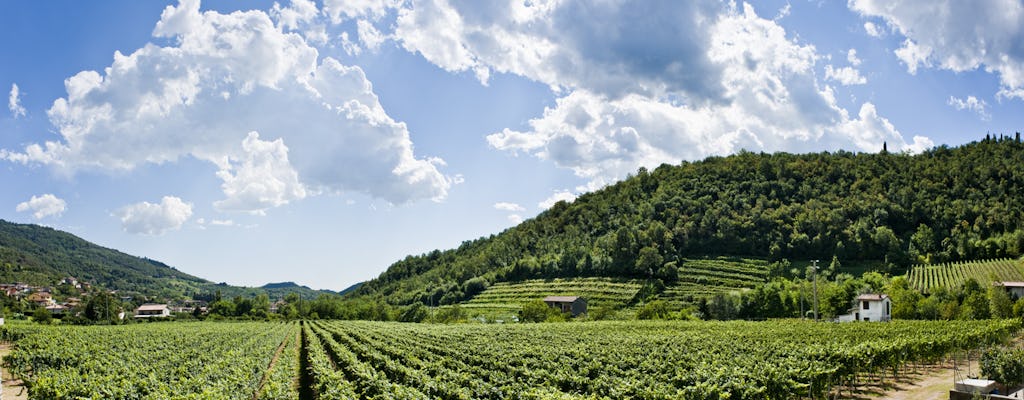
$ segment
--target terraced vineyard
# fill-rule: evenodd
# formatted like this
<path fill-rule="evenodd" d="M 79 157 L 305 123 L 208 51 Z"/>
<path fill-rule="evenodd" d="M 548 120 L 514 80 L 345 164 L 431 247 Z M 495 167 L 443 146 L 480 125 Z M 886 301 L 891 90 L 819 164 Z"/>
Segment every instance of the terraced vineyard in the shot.
<path fill-rule="evenodd" d="M 985 288 L 995 280 L 1002 282 L 1009 281 L 1024 281 L 1024 266 L 1021 261 L 1007 258 L 991 260 L 947 263 L 938 265 L 919 265 L 912 268 L 907 275 L 908 281 L 913 288 L 923 291 L 927 291 L 940 287 L 951 289 L 958 287 L 969 278 L 973 278 Z"/>
<path fill-rule="evenodd" d="M 624 307 L 636 294 L 641 287 L 643 281 L 633 280 L 614 280 L 607 278 L 576 278 L 572 279 L 530 280 L 515 283 L 503 282 L 494 284 L 467 302 L 459 305 L 473 314 L 506 315 L 515 315 L 524 303 L 552 295 L 572 295 L 586 298 L 590 307 L 605 306 L 616 308 Z"/>
<path fill-rule="evenodd" d="M 696 299 L 720 293 L 726 293 L 746 288 L 752 288 L 758 284 L 766 281 L 768 274 L 768 262 L 763 260 L 731 258 L 717 258 L 713 259 L 695 259 L 687 260 L 679 266 L 679 280 L 677 284 L 666 287 L 665 291 L 658 297 L 677 307 L 690 303 Z"/>
<path fill-rule="evenodd" d="M 502 282 L 494 284 L 467 302 L 459 305 L 473 314 L 496 315 L 514 315 L 524 303 L 552 295 L 569 295 L 586 297 L 589 307 L 607 306 L 618 309 L 627 306 L 640 289 L 644 281 L 638 280 L 615 280 L 607 278 L 574 278 L 572 279 L 532 280 L 520 282 Z M 679 265 L 679 281 L 667 287 L 658 297 L 676 306 L 682 306 L 698 298 L 752 287 L 767 280 L 769 262 L 762 260 L 733 258 L 687 259 Z"/>
<path fill-rule="evenodd" d="M 103 327 L 4 327 L 5 336 L 17 340 L 9 361 L 13 371 L 26 379 L 30 399 L 318 399 L 616 399 L 620 398 L 659 399 L 697 398 L 776 399 L 838 395 L 867 376 L 893 376 L 905 363 L 935 361 L 951 351 L 1004 342 L 1021 327 L 1021 321 L 900 321 L 884 324 L 818 324 L 804 320 L 759 322 L 706 322 L 628 321 L 545 324 L 468 324 L 442 325 L 339 321 L 286 323 L 174 323 Z"/>

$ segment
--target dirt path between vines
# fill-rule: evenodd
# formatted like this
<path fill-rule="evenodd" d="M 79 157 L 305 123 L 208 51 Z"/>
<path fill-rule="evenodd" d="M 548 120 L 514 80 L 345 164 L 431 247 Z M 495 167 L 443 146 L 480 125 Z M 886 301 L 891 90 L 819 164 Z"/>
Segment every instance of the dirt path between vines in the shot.
<path fill-rule="evenodd" d="M 916 372 L 905 373 L 896 381 L 890 376 L 886 377 L 883 383 L 872 383 L 862 384 L 858 390 L 851 396 L 845 390 L 840 398 L 864 400 L 945 400 L 949 398 L 949 392 L 953 386 L 955 373 L 952 362 L 946 362 L 934 365 L 918 367 Z M 978 367 L 977 362 L 973 362 L 968 370 L 973 374 L 978 374 Z M 962 375 L 966 376 L 968 372 L 967 366 L 961 363 L 960 366 Z"/>
<path fill-rule="evenodd" d="M 290 343 L 291 339 L 292 338 L 286 337 L 280 344 L 276 350 L 274 355 L 270 361 L 268 366 L 264 373 L 262 378 L 256 389 L 253 394 L 252 399 L 257 400 L 260 392 L 266 383 L 268 379 L 270 374 L 283 351 L 286 346 Z"/>
<path fill-rule="evenodd" d="M 0 399 L 5 400 L 27 400 L 28 396 L 27 391 L 23 384 L 23 381 L 19 379 L 15 379 L 5 367 L 2 374 L 2 393 L 0 393 Z M 0 343 L 0 359 L 6 357 L 11 351 L 11 345 L 8 343 Z"/>

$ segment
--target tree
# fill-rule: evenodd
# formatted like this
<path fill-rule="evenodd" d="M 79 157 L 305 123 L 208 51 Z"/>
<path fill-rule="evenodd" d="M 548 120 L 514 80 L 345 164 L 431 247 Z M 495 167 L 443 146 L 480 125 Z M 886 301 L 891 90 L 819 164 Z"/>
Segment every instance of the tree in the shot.
<path fill-rule="evenodd" d="M 248 314 L 256 318 L 267 318 L 269 311 L 269 307 L 270 305 L 268 295 L 261 293 L 251 300 L 251 308 Z"/>
<path fill-rule="evenodd" d="M 667 319 L 670 314 L 667 304 L 661 300 L 655 300 L 642 305 L 637 311 L 637 319 L 645 320 L 658 319 Z"/>
<path fill-rule="evenodd" d="M 648 246 L 641 249 L 639 253 L 639 256 L 635 264 L 637 275 L 644 276 L 651 276 L 662 267 L 663 262 L 663 258 L 656 248 Z"/>
<path fill-rule="evenodd" d="M 523 305 L 518 317 L 520 322 L 542 322 L 548 319 L 548 316 L 553 312 L 557 313 L 558 311 L 548 305 L 548 304 L 541 300 L 534 300 Z"/>
<path fill-rule="evenodd" d="M 398 321 L 403 322 L 414 322 L 416 323 L 424 321 L 428 316 L 428 311 L 422 303 L 417 302 L 403 308 L 399 316 Z"/>
<path fill-rule="evenodd" d="M 35 309 L 32 315 L 32 319 L 36 322 L 42 324 L 50 324 L 53 318 L 49 310 L 43 307 L 39 307 Z"/>
<path fill-rule="evenodd" d="M 988 290 L 989 309 L 991 317 L 1001 319 L 1013 317 L 1013 307 L 1014 305 L 1008 294 L 1002 286 L 992 285 Z"/>
<path fill-rule="evenodd" d="M 98 291 L 89 298 L 86 302 L 84 312 L 85 318 L 92 321 L 113 321 L 117 318 L 121 308 L 120 300 L 116 298 L 112 295 L 105 291 Z"/>

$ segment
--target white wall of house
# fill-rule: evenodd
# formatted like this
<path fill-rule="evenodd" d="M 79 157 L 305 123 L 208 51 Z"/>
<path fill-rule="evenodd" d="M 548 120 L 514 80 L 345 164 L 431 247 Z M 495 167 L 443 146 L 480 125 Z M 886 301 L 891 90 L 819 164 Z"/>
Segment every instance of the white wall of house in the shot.
<path fill-rule="evenodd" d="M 887 321 L 891 320 L 891 302 L 889 298 L 885 296 L 881 301 L 867 300 L 858 300 L 858 320 L 863 321 Z"/>

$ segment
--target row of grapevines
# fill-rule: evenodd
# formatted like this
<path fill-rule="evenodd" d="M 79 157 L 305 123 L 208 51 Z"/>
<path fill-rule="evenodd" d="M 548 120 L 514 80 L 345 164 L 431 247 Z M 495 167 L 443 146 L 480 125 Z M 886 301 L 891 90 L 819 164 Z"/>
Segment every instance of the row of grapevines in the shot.
<path fill-rule="evenodd" d="M 298 327 L 294 324 L 236 323 L 190 323 L 186 324 L 143 324 L 123 326 L 57 326 L 27 329 L 17 341 L 15 350 L 6 358 L 7 367 L 24 379 L 30 398 L 43 399 L 172 399 L 195 398 L 252 399 L 265 371 L 279 345 Z"/>
<path fill-rule="evenodd" d="M 859 373 L 895 369 L 909 362 L 936 360 L 951 351 L 999 342 L 1021 327 L 1021 321 L 953 322 L 911 321 L 882 324 L 818 324 L 800 321 L 738 322 L 606 322 L 582 324 L 478 325 L 430 325 L 335 321 L 313 323 L 308 332 L 324 344 L 324 350 L 337 366 L 326 374 L 343 371 L 363 398 L 437 398 L 460 399 L 483 398 L 631 398 L 654 399 L 689 398 L 776 399 L 825 395 Z"/>
<path fill-rule="evenodd" d="M 988 285 L 994 281 L 1024 281 L 1024 266 L 1020 261 L 1012 259 L 993 259 L 995 260 L 971 261 L 962 261 L 936 265 L 919 265 L 914 267 L 908 272 L 907 277 L 911 287 L 922 291 L 926 291 L 940 287 L 951 289 L 958 287 L 969 279 L 973 279 L 984 285 Z"/>

